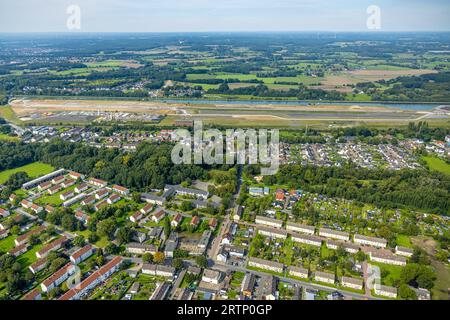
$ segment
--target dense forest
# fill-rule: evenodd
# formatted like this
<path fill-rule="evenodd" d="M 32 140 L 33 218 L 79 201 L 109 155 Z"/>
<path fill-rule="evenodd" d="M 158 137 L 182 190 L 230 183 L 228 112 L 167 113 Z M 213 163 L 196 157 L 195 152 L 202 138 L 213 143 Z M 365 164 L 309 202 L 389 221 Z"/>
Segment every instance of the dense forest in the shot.
<path fill-rule="evenodd" d="M 207 173 L 202 167 L 191 165 L 174 165 L 171 160 L 170 155 L 172 147 L 168 144 L 156 144 L 144 143 L 140 144 L 136 152 L 131 154 L 124 154 L 120 150 L 98 149 L 91 147 L 56 140 L 50 144 L 42 145 L 38 148 L 37 157 L 42 161 L 51 164 L 56 167 L 70 168 L 70 169 L 115 183 L 123 185 L 137 190 L 144 191 L 154 188 L 162 188 L 166 183 L 173 184 L 178 184 L 188 179 L 194 179 L 206 177 Z"/>
<path fill-rule="evenodd" d="M 383 86 L 379 87 L 375 84 L 370 82 L 357 84 L 356 88 L 360 90 L 364 90 L 366 94 L 370 95 L 374 101 L 403 101 L 446 102 L 450 101 L 450 72 L 442 72 L 440 73 L 417 76 L 401 77 L 387 81 L 383 80 L 376 82 Z M 385 85 L 389 87 L 388 89 L 384 89 Z"/>

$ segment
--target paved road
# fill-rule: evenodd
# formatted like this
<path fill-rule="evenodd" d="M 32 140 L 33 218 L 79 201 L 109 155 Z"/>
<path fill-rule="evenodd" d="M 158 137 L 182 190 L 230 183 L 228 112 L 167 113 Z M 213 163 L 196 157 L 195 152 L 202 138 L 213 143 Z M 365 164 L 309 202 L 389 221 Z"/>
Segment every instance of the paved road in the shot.
<path fill-rule="evenodd" d="M 240 164 L 237 169 L 237 187 L 236 192 L 233 196 L 230 205 L 230 209 L 228 209 L 220 230 L 218 236 L 213 239 L 211 246 L 207 254 L 208 258 L 215 261 L 220 248 L 220 244 L 222 240 L 226 230 L 228 230 L 229 226 L 231 222 L 231 215 L 233 211 L 235 206 L 236 200 L 239 196 L 241 191 L 242 179 L 242 167 Z"/>

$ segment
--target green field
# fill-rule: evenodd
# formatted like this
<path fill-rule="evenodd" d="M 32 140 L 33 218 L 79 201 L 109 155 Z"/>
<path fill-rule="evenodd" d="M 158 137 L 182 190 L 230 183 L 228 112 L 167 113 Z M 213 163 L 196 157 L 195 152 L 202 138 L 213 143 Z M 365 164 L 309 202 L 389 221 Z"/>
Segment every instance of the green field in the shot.
<path fill-rule="evenodd" d="M 0 252 L 6 253 L 7 252 L 13 248 L 14 248 L 15 244 L 14 241 L 16 237 L 17 236 L 11 235 L 1 240 L 0 241 Z"/>
<path fill-rule="evenodd" d="M 407 247 L 411 248 L 412 246 L 411 242 L 408 236 L 404 235 L 398 235 L 396 241 L 399 246 Z"/>
<path fill-rule="evenodd" d="M 20 124 L 21 122 L 21 121 L 16 115 L 10 106 L 0 106 L 0 117 L 1 117 L 10 122 L 16 124 Z"/>
<path fill-rule="evenodd" d="M 428 166 L 432 171 L 437 171 L 446 174 L 450 175 L 450 164 L 446 163 L 444 160 L 434 157 L 427 156 L 422 158 L 424 160 L 425 160 Z"/>
<path fill-rule="evenodd" d="M 381 280 L 382 284 L 390 286 L 394 286 L 394 285 L 400 278 L 400 277 L 403 267 L 399 266 L 380 263 L 374 262 L 368 262 L 371 264 L 380 267 L 381 271 L 382 278 Z M 383 274 L 385 271 L 386 275 L 384 276 Z"/>
<path fill-rule="evenodd" d="M 52 172 L 55 169 L 50 165 L 38 162 L 36 162 L 24 166 L 13 169 L 7 170 L 0 172 L 0 184 L 5 183 L 12 174 L 19 172 L 26 172 L 29 176 L 31 178 L 35 178 Z"/>
<path fill-rule="evenodd" d="M 0 140 L 11 142 L 15 142 L 20 141 L 20 138 L 11 136 L 1 133 L 0 134 Z"/>

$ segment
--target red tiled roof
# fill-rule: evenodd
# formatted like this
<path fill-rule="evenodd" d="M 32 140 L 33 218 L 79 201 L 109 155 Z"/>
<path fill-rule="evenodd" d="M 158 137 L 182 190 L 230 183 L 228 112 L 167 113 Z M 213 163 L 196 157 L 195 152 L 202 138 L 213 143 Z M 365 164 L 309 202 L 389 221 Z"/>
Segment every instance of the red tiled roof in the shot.
<path fill-rule="evenodd" d="M 121 263 L 122 259 L 121 257 L 116 257 L 112 259 L 112 260 L 102 267 L 97 271 L 92 274 L 78 285 L 77 287 L 71 289 L 58 299 L 59 300 L 69 300 L 73 297 L 78 293 L 84 290 L 91 284 L 101 276 L 105 274 L 114 267 L 118 264 Z"/>
<path fill-rule="evenodd" d="M 73 259 L 77 260 L 79 258 L 85 254 L 92 249 L 92 247 L 91 245 L 87 245 L 77 251 L 71 255 Z"/>
<path fill-rule="evenodd" d="M 47 287 L 62 277 L 67 273 L 70 268 L 73 268 L 73 266 L 70 262 L 63 267 L 57 271 L 52 275 L 50 277 L 43 281 L 43 284 Z"/>

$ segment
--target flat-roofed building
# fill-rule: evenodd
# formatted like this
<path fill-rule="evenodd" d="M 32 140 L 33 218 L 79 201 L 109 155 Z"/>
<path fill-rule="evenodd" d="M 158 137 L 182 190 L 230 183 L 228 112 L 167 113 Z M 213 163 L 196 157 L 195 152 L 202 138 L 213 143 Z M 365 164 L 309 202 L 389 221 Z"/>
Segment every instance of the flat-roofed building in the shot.
<path fill-rule="evenodd" d="M 287 222 L 286 225 L 286 230 L 296 232 L 312 235 L 314 235 L 315 231 L 315 227 L 313 226 L 305 225 L 292 222 Z"/>
<path fill-rule="evenodd" d="M 262 216 L 257 215 L 255 219 L 255 223 L 257 224 L 264 225 L 276 228 L 281 228 L 283 224 L 283 221 Z"/>
<path fill-rule="evenodd" d="M 354 237 L 354 242 L 361 245 L 366 245 L 375 247 L 380 248 L 386 248 L 387 244 L 387 240 L 386 239 L 373 237 L 365 236 L 357 234 L 355 234 Z"/>
<path fill-rule="evenodd" d="M 343 240 L 344 241 L 348 241 L 350 238 L 350 236 L 348 232 L 346 232 L 338 231 L 326 228 L 320 228 L 319 231 L 319 236 L 325 237 L 326 238 Z"/>

